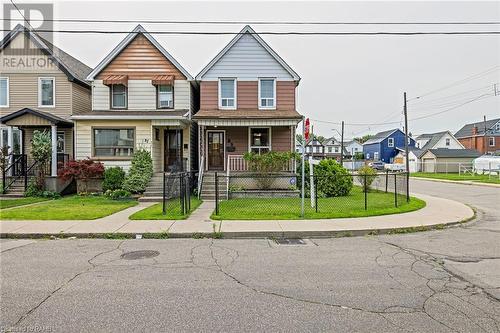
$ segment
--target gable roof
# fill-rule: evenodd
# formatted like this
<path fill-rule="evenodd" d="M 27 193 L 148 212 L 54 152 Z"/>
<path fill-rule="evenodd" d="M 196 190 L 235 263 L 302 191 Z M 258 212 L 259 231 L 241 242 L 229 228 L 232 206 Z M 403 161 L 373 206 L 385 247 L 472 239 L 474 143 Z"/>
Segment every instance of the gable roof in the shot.
<path fill-rule="evenodd" d="M 383 141 L 386 138 L 393 134 L 395 132 L 400 130 L 398 129 L 391 129 L 393 130 L 389 130 L 377 133 L 371 138 L 365 142 L 364 141 L 364 145 L 369 144 L 379 143 Z"/>
<path fill-rule="evenodd" d="M 331 138 L 326 139 L 323 143 L 324 146 L 331 145 L 340 145 L 340 141 L 338 141 L 335 137 L 331 137 Z M 344 144 L 345 146 L 345 143 Z"/>
<path fill-rule="evenodd" d="M 479 151 L 470 149 L 455 149 L 439 148 L 437 149 L 429 149 L 425 152 L 431 152 L 434 156 L 439 157 L 447 157 L 454 158 L 452 157 L 458 158 L 462 157 L 466 158 L 470 157 L 473 158 L 481 156 L 481 154 Z"/>
<path fill-rule="evenodd" d="M 55 62 L 59 69 L 65 73 L 69 80 L 89 88 L 90 86 L 86 79 L 87 75 L 93 70 L 90 67 L 54 45 L 40 36 L 34 31 L 28 29 L 19 23 L 14 29 L 7 33 L 0 43 L 0 51 L 9 45 L 11 41 L 21 33 L 23 33 L 35 43 L 40 49 L 44 53 Z"/>
<path fill-rule="evenodd" d="M 250 34 L 276 61 L 292 76 L 295 81 L 300 81 L 300 76 L 278 55 L 257 33 L 248 25 L 246 25 L 209 63 L 204 67 L 196 77 L 197 80 L 201 80 L 202 77 L 224 56 L 232 47 L 237 42 L 246 34 Z"/>
<path fill-rule="evenodd" d="M 484 135 L 484 130 L 485 126 L 489 131 L 496 123 L 500 122 L 500 118 L 496 118 L 496 119 L 487 120 L 486 123 L 483 121 L 467 124 L 463 126 L 460 130 L 455 133 L 455 137 L 458 138 L 468 137 L 473 136 L 472 132 L 474 127 L 477 127 L 477 134 L 475 135 Z"/>
<path fill-rule="evenodd" d="M 120 54 L 122 50 L 126 48 L 135 38 L 139 34 L 141 34 L 159 50 L 188 80 L 193 80 L 193 77 L 176 61 L 174 57 L 163 48 L 155 38 L 154 38 L 139 24 L 101 61 L 87 77 L 87 80 L 93 80 L 114 58 Z"/>

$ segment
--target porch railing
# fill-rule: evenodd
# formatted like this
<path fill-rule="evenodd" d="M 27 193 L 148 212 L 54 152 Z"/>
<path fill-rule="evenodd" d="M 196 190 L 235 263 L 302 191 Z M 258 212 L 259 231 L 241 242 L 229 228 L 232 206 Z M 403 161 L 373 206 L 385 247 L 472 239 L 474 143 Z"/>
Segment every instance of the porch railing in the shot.
<path fill-rule="evenodd" d="M 228 155 L 227 160 L 227 168 L 228 174 L 232 172 L 243 172 L 248 171 L 248 165 L 247 161 L 243 158 L 243 155 Z M 296 170 L 295 160 L 291 159 L 287 165 L 281 170 L 284 172 L 295 172 Z"/>

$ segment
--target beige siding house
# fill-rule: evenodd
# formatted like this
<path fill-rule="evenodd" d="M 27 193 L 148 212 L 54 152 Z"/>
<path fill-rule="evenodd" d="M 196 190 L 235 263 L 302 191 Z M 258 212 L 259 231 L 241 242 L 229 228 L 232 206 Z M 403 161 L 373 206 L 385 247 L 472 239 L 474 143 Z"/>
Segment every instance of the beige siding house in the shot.
<path fill-rule="evenodd" d="M 96 67 L 87 77 L 92 87 L 92 109 L 76 113 L 71 117 L 76 124 L 76 158 L 81 159 L 89 157 L 101 161 L 107 166 L 119 166 L 128 171 L 134 152 L 139 149 L 145 149 L 152 153 L 154 172 L 190 171 L 196 169 L 196 146 L 192 144 L 192 125 L 191 117 L 193 113 L 196 84 L 191 76 L 143 27 L 139 25 L 116 46 Z"/>
<path fill-rule="evenodd" d="M 16 165 L 9 170 L 9 176 L 16 177 L 25 170 L 31 168 L 34 162 L 31 156 L 31 140 L 36 129 L 50 132 L 52 137 L 53 153 L 50 169 L 46 171 L 49 176 L 53 177 L 57 176 L 57 170 L 61 163 L 74 158 L 74 124 L 71 118 L 71 114 L 87 112 L 91 109 L 91 92 L 90 85 L 85 79 L 92 69 L 69 55 L 35 33 L 26 30 L 23 26 L 19 25 L 5 36 L 0 45 L 0 56 L 2 60 L 0 66 L 0 143 L 2 147 L 9 146 L 9 163 Z"/>

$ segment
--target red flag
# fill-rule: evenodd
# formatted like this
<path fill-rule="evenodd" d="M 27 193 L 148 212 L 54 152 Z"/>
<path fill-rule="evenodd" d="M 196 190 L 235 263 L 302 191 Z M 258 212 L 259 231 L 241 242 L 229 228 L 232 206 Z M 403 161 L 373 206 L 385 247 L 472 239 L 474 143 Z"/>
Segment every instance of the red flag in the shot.
<path fill-rule="evenodd" d="M 307 142 L 309 140 L 310 130 L 310 123 L 309 118 L 306 118 L 305 122 L 304 137 Z"/>

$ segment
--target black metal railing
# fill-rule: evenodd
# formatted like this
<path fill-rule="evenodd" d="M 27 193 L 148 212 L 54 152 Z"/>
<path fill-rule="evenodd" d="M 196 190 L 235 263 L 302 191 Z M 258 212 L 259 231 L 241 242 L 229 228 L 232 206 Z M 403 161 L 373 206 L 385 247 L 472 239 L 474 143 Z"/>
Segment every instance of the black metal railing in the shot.
<path fill-rule="evenodd" d="M 175 215 L 183 215 L 188 214 L 191 210 L 191 201 L 194 190 L 197 186 L 197 179 L 196 172 L 181 172 L 171 173 L 163 172 L 162 214 L 165 215 L 171 211 L 175 213 Z"/>

